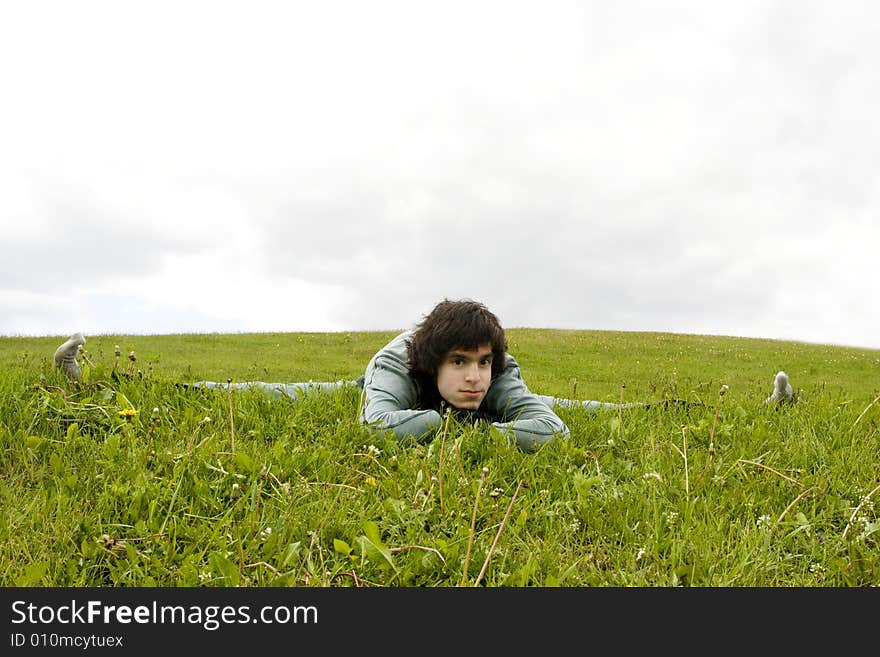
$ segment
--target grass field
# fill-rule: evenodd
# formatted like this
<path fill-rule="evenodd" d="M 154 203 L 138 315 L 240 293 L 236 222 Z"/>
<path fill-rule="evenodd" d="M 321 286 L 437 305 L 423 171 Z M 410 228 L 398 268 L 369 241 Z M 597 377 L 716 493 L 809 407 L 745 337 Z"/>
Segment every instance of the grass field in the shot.
<path fill-rule="evenodd" d="M 573 436 L 528 454 L 486 427 L 449 425 L 426 443 L 408 447 L 371 433 L 356 420 L 360 391 L 350 386 L 330 395 L 312 394 L 296 402 L 269 398 L 258 391 L 218 392 L 186 390 L 177 384 L 194 380 L 330 381 L 355 379 L 373 353 L 396 333 L 195 334 L 152 336 L 87 336 L 83 383 L 72 385 L 51 365 L 51 355 L 66 336 L 0 338 L 0 496 L 0 586 L 93 586 L 872 586 L 880 583 L 880 401 L 880 351 L 743 338 L 647 333 L 508 329 L 509 343 L 533 392 L 604 401 L 689 400 L 690 405 L 589 413 L 579 409 L 557 409 Z M 787 371 L 801 401 L 778 410 L 763 405 L 779 369 Z"/>

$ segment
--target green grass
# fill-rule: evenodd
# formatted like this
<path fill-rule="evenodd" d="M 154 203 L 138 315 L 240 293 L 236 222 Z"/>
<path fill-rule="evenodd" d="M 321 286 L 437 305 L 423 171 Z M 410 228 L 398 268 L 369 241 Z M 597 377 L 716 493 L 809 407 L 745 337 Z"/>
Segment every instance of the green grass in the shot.
<path fill-rule="evenodd" d="M 373 436 L 356 420 L 359 396 L 355 387 L 293 401 L 270 398 L 257 391 L 219 392 L 184 390 L 176 383 L 200 379 L 284 381 L 353 379 L 393 333 L 88 336 L 83 384 L 71 386 L 51 364 L 52 352 L 67 337 L 0 338 L 0 497 L 0 586 L 357 586 L 484 586 L 872 586 L 880 582 L 880 402 L 880 351 L 751 339 L 648 333 L 509 329 L 509 343 L 533 392 L 606 401 L 688 399 L 693 405 L 594 413 L 559 408 L 573 436 L 528 454 L 487 428 L 451 425 L 424 445 L 401 445 L 388 436 Z M 801 391 L 799 404 L 775 410 L 762 405 L 780 368 Z"/>

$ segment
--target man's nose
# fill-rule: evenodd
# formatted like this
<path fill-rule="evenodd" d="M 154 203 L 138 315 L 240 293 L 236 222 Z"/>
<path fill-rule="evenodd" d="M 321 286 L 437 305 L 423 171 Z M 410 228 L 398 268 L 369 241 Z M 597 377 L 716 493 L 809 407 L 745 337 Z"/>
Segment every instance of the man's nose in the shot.
<path fill-rule="evenodd" d="M 471 381 L 479 379 L 479 365 L 475 363 L 468 366 L 466 370 L 466 380 Z"/>

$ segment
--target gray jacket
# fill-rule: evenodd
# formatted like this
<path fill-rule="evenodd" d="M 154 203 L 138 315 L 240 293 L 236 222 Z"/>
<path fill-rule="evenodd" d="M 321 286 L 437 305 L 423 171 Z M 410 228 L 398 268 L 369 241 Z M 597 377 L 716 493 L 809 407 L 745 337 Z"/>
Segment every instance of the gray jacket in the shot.
<path fill-rule="evenodd" d="M 406 331 L 395 338 L 372 357 L 366 369 L 364 384 L 364 402 L 360 420 L 380 431 L 391 430 L 398 439 L 409 437 L 419 439 L 438 429 L 443 421 L 437 410 L 416 409 L 418 402 L 417 386 L 409 373 L 406 343 L 413 331 Z M 531 452 L 554 437 L 568 438 L 570 434 L 567 426 L 538 396 L 530 392 L 522 378 L 518 364 L 511 355 L 507 353 L 505 370 L 493 379 L 482 405 L 492 419 L 492 426 L 505 433 L 512 433 L 520 448 Z"/>

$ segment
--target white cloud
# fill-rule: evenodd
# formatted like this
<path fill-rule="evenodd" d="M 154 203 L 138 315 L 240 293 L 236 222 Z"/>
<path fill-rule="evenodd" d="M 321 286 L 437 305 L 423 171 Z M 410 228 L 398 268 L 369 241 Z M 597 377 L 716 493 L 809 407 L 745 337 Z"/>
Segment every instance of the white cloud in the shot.
<path fill-rule="evenodd" d="M 485 301 L 508 325 L 713 333 L 880 346 L 874 334 L 879 312 L 870 300 L 877 207 L 880 81 L 874 72 L 878 10 L 865 3 L 745 3 L 409 2 L 157 2 L 143 7 L 107 2 L 8 3 L 0 11 L 0 61 L 18 63 L 0 68 L 6 101 L 0 109 L 0 213 L 5 233 L 0 245 L 0 334 L 385 329 L 410 327 L 441 298 L 471 297 Z"/>

